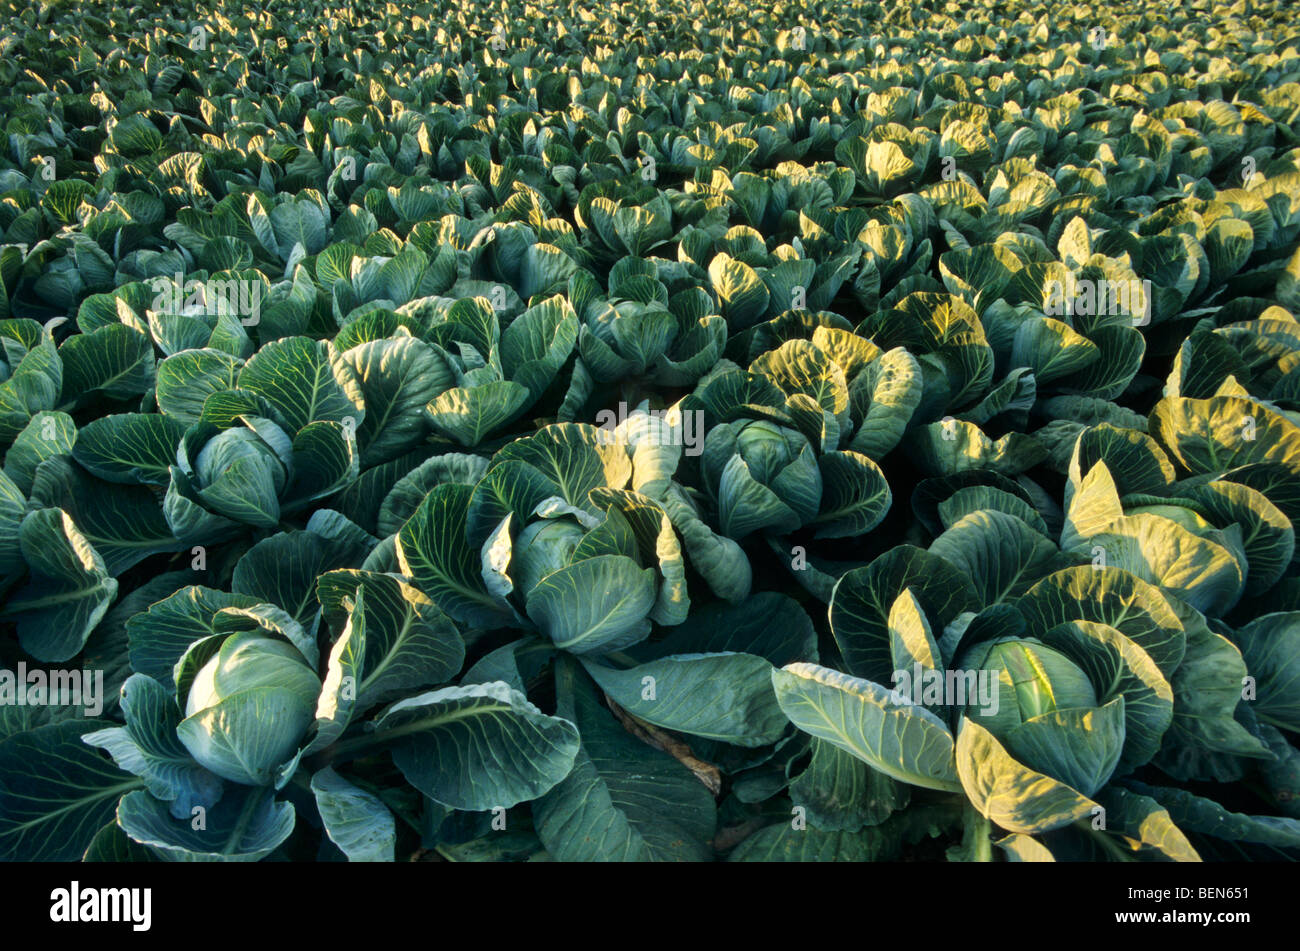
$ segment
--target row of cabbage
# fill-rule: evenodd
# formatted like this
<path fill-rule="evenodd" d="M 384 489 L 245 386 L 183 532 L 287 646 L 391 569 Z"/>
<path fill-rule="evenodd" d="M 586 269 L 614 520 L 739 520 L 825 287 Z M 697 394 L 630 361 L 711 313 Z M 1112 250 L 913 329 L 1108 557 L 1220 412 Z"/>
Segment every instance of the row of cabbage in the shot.
<path fill-rule="evenodd" d="M 827 5 L 749 10 L 660 1 L 602 13 L 573 4 L 342 8 L 280 4 L 239 15 L 187 3 L 164 15 L 11 6 L 3 56 L 5 152 L 0 162 L 0 554 L 5 669 L 61 668 L 103 677 L 102 709 L 7 700 L 0 710 L 0 855 L 13 859 L 386 859 L 423 850 L 452 859 L 977 859 L 1203 859 L 1300 856 L 1300 582 L 1293 526 L 1300 515 L 1300 147 L 1300 56 L 1282 4 L 1254 4 L 1213 30 L 1186 12 L 1133 3 L 1057 12 L 956 3 L 948 11 Z"/>

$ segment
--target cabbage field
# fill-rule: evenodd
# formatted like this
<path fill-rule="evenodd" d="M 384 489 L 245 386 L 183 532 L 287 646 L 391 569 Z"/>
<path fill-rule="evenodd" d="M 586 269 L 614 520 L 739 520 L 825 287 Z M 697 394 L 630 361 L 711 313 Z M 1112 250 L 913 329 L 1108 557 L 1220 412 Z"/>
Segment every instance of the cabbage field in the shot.
<path fill-rule="evenodd" d="M 1284 0 L 1040 4 L 1029 0 L 510 2 L 73 3 L 0 0 L 0 858 L 12 861 L 1209 861 L 1300 859 L 1300 18 Z"/>

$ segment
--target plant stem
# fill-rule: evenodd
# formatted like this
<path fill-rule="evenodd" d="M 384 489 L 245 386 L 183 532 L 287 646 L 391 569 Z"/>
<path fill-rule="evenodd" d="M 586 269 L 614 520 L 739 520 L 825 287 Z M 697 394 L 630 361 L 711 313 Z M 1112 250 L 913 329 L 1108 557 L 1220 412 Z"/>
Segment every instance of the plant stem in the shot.
<path fill-rule="evenodd" d="M 991 822 L 972 805 L 968 805 L 965 818 L 965 835 L 972 862 L 993 862 L 991 830 Z"/>

